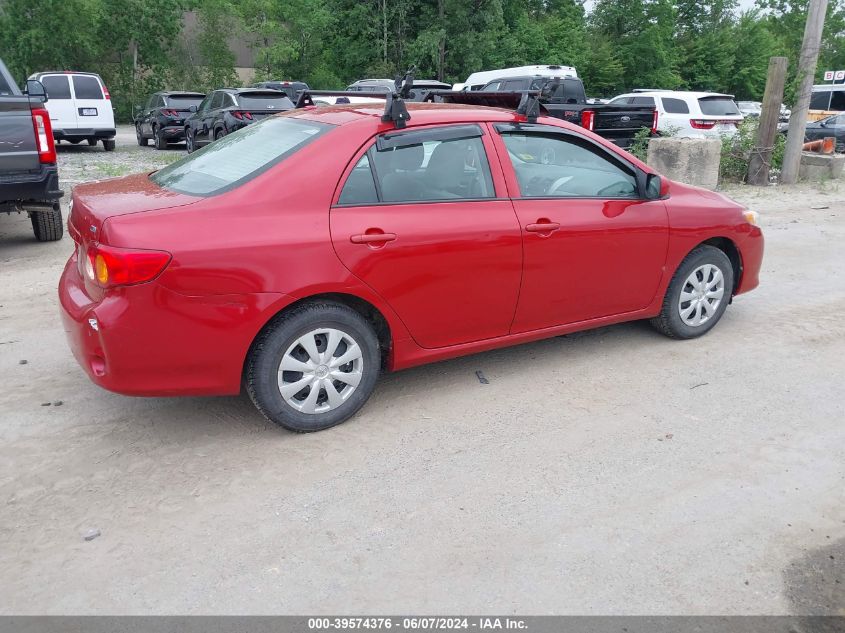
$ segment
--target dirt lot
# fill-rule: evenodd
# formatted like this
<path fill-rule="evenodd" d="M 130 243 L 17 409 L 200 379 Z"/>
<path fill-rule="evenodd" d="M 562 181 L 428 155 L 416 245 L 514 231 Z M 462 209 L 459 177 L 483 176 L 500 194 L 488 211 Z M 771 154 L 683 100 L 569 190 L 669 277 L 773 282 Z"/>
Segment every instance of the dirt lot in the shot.
<path fill-rule="evenodd" d="M 845 614 L 845 319 L 845 181 L 791 189 L 733 190 L 731 194 L 761 212 L 768 243 L 760 289 L 737 299 L 713 333 L 693 342 L 670 342 L 642 323 L 621 325 L 387 375 L 364 410 L 347 424 L 320 434 L 293 435 L 269 425 L 241 398 L 133 399 L 107 393 L 92 385 L 70 355 L 58 317 L 56 283 L 72 243 L 37 244 L 25 216 L 0 217 L 0 549 L 0 613 L 373 613 L 428 612 L 601 613 Z M 64 185 L 153 167 L 183 154 L 137 147 L 129 130 L 123 130 L 115 153 L 63 144 L 59 154 Z M 82 538 L 87 529 L 101 530 L 90 543 Z M 490 384 L 480 384 L 474 371 L 483 370 Z"/>

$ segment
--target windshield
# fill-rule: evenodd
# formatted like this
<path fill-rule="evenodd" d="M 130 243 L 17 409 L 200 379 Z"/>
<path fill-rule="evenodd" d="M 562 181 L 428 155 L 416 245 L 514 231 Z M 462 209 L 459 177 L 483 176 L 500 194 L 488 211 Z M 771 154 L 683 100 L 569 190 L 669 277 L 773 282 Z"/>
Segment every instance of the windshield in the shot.
<path fill-rule="evenodd" d="M 702 114 L 710 116 L 733 116 L 741 114 L 733 100 L 727 97 L 707 97 L 698 99 Z"/>
<path fill-rule="evenodd" d="M 250 93 L 237 95 L 238 107 L 249 109 L 268 109 L 281 110 L 292 109 L 294 106 L 293 102 L 283 93 Z"/>
<path fill-rule="evenodd" d="M 282 117 L 271 117 L 226 136 L 151 175 L 151 180 L 163 188 L 191 195 L 206 196 L 222 193 L 247 182 L 296 152 L 331 129 L 331 125 Z"/>
<path fill-rule="evenodd" d="M 200 104 L 204 97 L 199 97 L 183 95 L 171 95 L 166 98 L 167 105 L 174 108 L 189 109 L 191 105 L 197 106 Z"/>

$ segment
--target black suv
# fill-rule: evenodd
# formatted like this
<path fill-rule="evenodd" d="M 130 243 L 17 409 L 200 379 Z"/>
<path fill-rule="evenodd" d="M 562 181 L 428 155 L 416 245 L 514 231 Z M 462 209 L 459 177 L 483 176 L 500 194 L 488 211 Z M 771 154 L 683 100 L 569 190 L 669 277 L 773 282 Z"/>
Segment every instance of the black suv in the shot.
<path fill-rule="evenodd" d="M 185 120 L 184 129 L 187 149 L 189 153 L 209 143 L 274 113 L 294 109 L 294 103 L 283 93 L 273 89 L 260 89 L 246 88 L 242 89 L 223 88 L 214 91 L 204 98 L 192 116 Z"/>
<path fill-rule="evenodd" d="M 310 89 L 309 88 L 308 84 L 300 81 L 263 81 L 251 85 L 252 88 L 271 89 L 283 91 L 294 103 L 301 91 Z"/>
<path fill-rule="evenodd" d="M 184 140 L 184 119 L 192 113 L 191 106 L 199 106 L 206 94 L 193 92 L 167 92 L 163 91 L 152 94 L 143 107 L 137 106 L 138 113 L 134 119 L 138 144 L 145 147 L 149 139 L 153 139 L 156 149 L 166 149 L 168 143 L 180 142 Z"/>

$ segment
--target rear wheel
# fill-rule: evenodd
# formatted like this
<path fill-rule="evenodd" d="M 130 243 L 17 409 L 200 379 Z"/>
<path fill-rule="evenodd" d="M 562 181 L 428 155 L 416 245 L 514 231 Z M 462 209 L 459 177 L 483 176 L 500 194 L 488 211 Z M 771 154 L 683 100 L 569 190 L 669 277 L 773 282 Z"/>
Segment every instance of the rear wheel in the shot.
<path fill-rule="evenodd" d="M 222 130 L 219 129 L 215 132 L 214 137 L 214 141 L 218 140 L 224 136 L 225 136 L 225 134 Z"/>
<path fill-rule="evenodd" d="M 136 136 L 138 145 L 143 147 L 148 145 L 148 139 L 145 138 L 141 130 L 140 125 L 136 125 Z"/>
<path fill-rule="evenodd" d="M 167 141 L 165 137 L 161 128 L 153 128 L 154 138 L 154 145 L 157 150 L 163 150 L 167 148 Z"/>
<path fill-rule="evenodd" d="M 190 128 L 185 128 L 186 149 L 187 153 L 192 153 L 195 149 L 195 138 L 193 133 Z"/>
<path fill-rule="evenodd" d="M 103 139 L 103 142 L 104 150 L 108 152 L 109 151 L 114 151 L 116 144 L 115 139 Z"/>
<path fill-rule="evenodd" d="M 359 313 L 344 305 L 328 302 L 305 304 L 279 317 L 266 328 L 253 345 L 247 360 L 246 373 L 246 388 L 252 401 L 265 417 L 291 431 L 308 432 L 322 430 L 344 422 L 358 411 L 371 395 L 380 371 L 381 360 L 378 340 L 371 326 Z"/>
<path fill-rule="evenodd" d="M 96 146 L 98 141 L 96 137 L 91 137 L 87 139 L 87 141 L 89 146 Z"/>
<path fill-rule="evenodd" d="M 35 212 L 30 215 L 34 235 L 39 242 L 56 241 L 60 240 L 63 234 L 63 226 L 61 209 L 58 203 L 55 203 L 51 210 Z"/>
<path fill-rule="evenodd" d="M 650 322 L 656 329 L 670 338 L 687 339 L 698 337 L 712 329 L 722 316 L 730 300 L 734 285 L 733 267 L 726 254 L 718 248 L 705 245 L 695 249 L 686 257 L 678 268 L 665 295 L 661 313 Z"/>

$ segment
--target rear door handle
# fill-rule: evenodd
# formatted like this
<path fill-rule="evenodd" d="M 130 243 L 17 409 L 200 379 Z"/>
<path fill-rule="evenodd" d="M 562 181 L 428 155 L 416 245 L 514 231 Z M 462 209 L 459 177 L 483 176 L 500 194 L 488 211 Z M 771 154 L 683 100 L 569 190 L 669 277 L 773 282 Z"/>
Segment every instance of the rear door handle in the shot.
<path fill-rule="evenodd" d="M 550 233 L 559 229 L 560 229 L 560 224 L 554 222 L 546 221 L 544 222 L 532 223 L 525 226 L 525 230 L 528 232 L 539 233 Z"/>
<path fill-rule="evenodd" d="M 394 233 L 385 233 L 381 232 L 379 233 L 369 233 L 350 236 L 350 241 L 355 244 L 364 244 L 383 243 L 396 240 L 398 236 Z"/>

